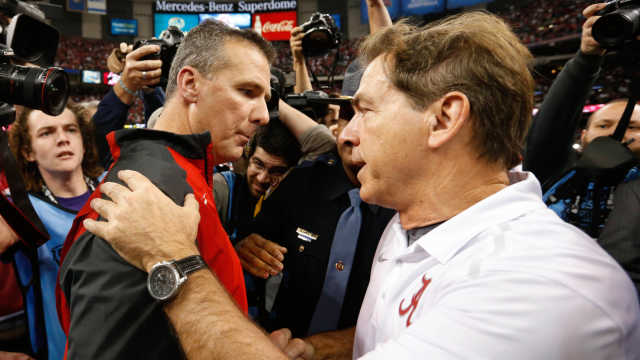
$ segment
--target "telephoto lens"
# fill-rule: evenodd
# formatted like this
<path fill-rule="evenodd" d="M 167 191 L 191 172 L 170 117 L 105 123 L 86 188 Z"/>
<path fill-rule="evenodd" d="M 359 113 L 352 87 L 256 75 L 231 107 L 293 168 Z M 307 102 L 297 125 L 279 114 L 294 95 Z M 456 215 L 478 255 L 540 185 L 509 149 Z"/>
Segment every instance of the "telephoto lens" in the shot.
<path fill-rule="evenodd" d="M 7 63 L 0 65 L 0 100 L 12 104 L 23 105 L 31 108 L 40 110 L 50 115 L 55 116 L 60 114 L 65 109 L 69 94 L 69 80 L 67 74 L 60 68 L 52 67 L 48 68 L 30 67 L 20 66 Z"/>

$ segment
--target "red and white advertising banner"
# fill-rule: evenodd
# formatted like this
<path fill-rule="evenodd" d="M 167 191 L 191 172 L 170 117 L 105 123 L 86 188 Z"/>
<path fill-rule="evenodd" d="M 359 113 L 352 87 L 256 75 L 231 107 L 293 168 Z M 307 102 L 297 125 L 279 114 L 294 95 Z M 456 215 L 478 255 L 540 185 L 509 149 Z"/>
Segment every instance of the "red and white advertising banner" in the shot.
<path fill-rule="evenodd" d="M 267 40 L 272 41 L 289 40 L 292 29 L 297 26 L 297 20 L 296 11 L 287 11 L 285 12 L 256 13 L 252 15 L 252 19 L 253 29 L 260 34 Z"/>

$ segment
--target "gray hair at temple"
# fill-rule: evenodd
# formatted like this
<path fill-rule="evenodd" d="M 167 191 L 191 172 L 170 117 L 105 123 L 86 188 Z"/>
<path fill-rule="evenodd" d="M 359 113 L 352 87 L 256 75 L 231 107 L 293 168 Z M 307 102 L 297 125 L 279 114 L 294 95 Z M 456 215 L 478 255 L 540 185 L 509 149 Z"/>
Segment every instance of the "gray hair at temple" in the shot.
<path fill-rule="evenodd" d="M 166 90 L 167 98 L 171 97 L 177 86 L 177 76 L 180 70 L 186 66 L 191 66 L 208 78 L 218 70 L 228 64 L 232 60 L 223 51 L 225 42 L 230 40 L 243 41 L 252 44 L 264 54 L 270 64 L 275 57 L 275 51 L 269 42 L 252 30 L 241 30 L 230 27 L 219 21 L 209 19 L 189 31 L 180 45 L 172 63 L 169 75 L 169 79 Z"/>

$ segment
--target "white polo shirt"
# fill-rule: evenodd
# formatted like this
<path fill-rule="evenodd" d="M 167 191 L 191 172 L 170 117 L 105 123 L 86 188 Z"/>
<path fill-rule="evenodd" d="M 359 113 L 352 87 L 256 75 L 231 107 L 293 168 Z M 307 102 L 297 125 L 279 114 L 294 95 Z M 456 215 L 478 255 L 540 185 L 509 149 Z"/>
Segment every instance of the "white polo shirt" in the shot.
<path fill-rule="evenodd" d="M 640 359 L 639 307 L 636 291 L 628 277 L 615 261 L 590 238 L 579 230 L 558 218 L 541 200 L 541 190 L 537 179 L 530 173 L 510 172 L 512 185 L 472 206 L 434 229 L 409 246 L 397 214 L 390 222 L 382 236 L 374 259 L 370 283 L 358 319 L 353 358 L 394 360 L 411 359 Z"/>

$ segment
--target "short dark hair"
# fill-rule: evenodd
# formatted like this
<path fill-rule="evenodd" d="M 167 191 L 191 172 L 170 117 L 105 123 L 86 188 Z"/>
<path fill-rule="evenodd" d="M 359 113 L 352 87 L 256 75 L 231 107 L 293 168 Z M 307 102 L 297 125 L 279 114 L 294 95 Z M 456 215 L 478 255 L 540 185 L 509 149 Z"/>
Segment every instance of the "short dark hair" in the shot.
<path fill-rule="evenodd" d="M 259 129 L 249 143 L 248 153 L 247 154 L 249 159 L 255 152 L 257 147 L 261 147 L 265 151 L 271 155 L 283 158 L 289 167 L 296 165 L 302 154 L 298 141 L 286 126 L 277 118 L 271 120 L 267 125 Z"/>
<path fill-rule="evenodd" d="M 276 53 L 271 44 L 254 31 L 249 29 L 244 30 L 233 28 L 219 21 L 208 19 L 189 31 L 180 45 L 172 63 L 169 75 L 166 93 L 168 98 L 172 95 L 177 85 L 177 76 L 179 71 L 185 66 L 192 66 L 205 76 L 215 73 L 218 69 L 232 60 L 223 51 L 226 41 L 231 40 L 243 41 L 252 44 L 262 52 L 270 64 L 272 63 Z"/>

